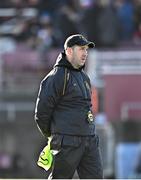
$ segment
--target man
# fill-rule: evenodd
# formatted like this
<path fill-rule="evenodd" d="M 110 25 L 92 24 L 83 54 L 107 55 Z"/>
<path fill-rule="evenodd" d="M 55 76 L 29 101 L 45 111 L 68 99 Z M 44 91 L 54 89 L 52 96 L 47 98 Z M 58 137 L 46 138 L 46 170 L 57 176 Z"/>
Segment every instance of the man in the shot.
<path fill-rule="evenodd" d="M 50 145 L 52 150 L 57 150 L 58 152 L 54 157 L 53 171 L 52 174 L 53 178 L 58 179 L 67 179 L 72 178 L 76 169 L 80 178 L 87 179 L 103 179 L 103 174 L 101 162 L 101 158 L 99 150 L 99 141 L 98 137 L 95 133 L 95 124 L 93 115 L 91 109 L 91 88 L 90 81 L 88 77 L 85 73 L 83 69 L 88 55 L 88 48 L 93 48 L 95 43 L 90 42 L 81 35 L 77 34 L 71 36 L 66 39 L 64 46 L 64 51 L 59 55 L 52 71 L 42 80 L 36 105 L 35 115 L 35 119 L 39 128 L 45 137 L 52 137 Z"/>

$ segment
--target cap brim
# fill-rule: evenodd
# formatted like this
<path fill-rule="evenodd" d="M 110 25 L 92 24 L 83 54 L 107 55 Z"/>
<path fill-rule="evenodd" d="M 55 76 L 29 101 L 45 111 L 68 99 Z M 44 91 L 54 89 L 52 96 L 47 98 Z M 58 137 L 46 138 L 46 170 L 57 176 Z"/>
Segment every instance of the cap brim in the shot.
<path fill-rule="evenodd" d="M 96 45 L 92 42 L 90 42 L 87 44 L 89 48 L 94 48 L 95 46 Z"/>
<path fill-rule="evenodd" d="M 84 42 L 80 45 L 83 46 L 88 46 L 90 48 L 94 48 L 95 46 L 96 45 L 92 42 L 87 41 L 89 42 Z"/>

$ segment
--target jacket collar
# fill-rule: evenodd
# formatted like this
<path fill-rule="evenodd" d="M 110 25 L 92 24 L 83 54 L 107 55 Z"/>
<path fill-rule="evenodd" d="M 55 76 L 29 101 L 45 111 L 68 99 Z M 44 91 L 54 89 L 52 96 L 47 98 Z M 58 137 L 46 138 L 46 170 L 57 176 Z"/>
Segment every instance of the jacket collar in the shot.
<path fill-rule="evenodd" d="M 79 69 L 75 69 L 72 65 L 67 59 L 66 56 L 65 51 L 62 51 L 57 58 L 56 62 L 54 66 L 54 67 L 59 66 L 63 66 L 68 68 L 69 69 L 77 71 L 82 71 L 80 70 L 84 69 L 84 66 L 80 67 Z"/>

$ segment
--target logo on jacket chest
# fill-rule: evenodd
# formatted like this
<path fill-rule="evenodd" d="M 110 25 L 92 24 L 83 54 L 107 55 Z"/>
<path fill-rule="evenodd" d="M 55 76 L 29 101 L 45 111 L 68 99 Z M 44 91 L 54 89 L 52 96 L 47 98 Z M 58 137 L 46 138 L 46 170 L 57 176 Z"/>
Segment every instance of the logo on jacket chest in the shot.
<path fill-rule="evenodd" d="M 78 85 L 75 83 L 73 83 L 73 86 L 76 87 Z"/>

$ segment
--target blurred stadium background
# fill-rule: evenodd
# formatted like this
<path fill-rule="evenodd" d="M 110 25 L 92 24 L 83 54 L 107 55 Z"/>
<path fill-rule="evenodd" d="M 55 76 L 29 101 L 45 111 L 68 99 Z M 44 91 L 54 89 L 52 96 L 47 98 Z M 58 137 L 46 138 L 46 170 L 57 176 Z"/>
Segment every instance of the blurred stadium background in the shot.
<path fill-rule="evenodd" d="M 141 65 L 141 0 L 43 0 L 5 0 L 0 2 L 0 178 L 45 178 L 45 174 L 36 164 L 40 150 L 47 143 L 38 130 L 34 121 L 34 108 L 40 81 L 51 69 L 59 52 L 63 49 L 63 43 L 65 38 L 69 35 L 76 33 L 81 33 L 96 44 L 96 48 L 90 51 L 89 58 L 86 65 L 86 70 L 90 77 L 92 84 L 93 96 L 92 101 L 94 105 L 93 109 L 96 115 L 97 132 L 101 138 L 100 143 L 102 151 L 105 178 L 140 178 L 141 168 Z"/>

